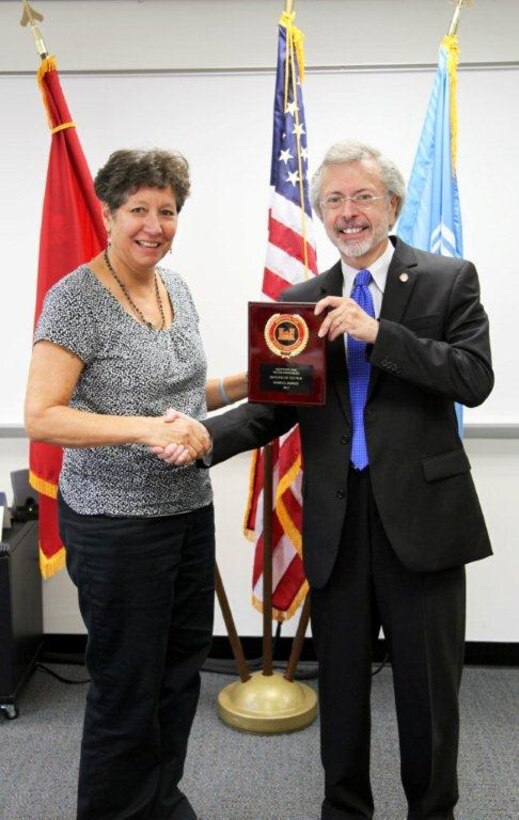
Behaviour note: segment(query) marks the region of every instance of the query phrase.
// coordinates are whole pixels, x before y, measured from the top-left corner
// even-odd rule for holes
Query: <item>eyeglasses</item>
[[[387,198],[387,194],[381,195],[374,195],[367,193],[360,193],[353,196],[345,196],[337,194],[330,195],[325,199],[319,202],[321,209],[326,210],[335,210],[343,207],[346,202],[351,202],[363,209],[369,209],[376,201]]]

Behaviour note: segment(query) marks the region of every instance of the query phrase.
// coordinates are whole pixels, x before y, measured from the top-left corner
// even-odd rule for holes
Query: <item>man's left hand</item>
[[[329,309],[318,331],[319,337],[327,336],[331,342],[342,334],[347,333],[357,340],[372,344],[376,341],[379,329],[378,321],[365,312],[351,297],[328,296],[316,303],[314,314],[319,316],[324,310]]]

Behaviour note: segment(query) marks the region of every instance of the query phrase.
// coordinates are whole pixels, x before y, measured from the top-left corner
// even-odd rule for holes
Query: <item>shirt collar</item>
[[[377,287],[383,295],[384,292],[389,268],[395,249],[391,241],[388,241],[387,245],[383,253],[370,265],[369,270]],[[341,264],[344,283],[344,294],[349,295],[351,291],[355,277],[358,272],[358,269],[351,267],[341,259]]]

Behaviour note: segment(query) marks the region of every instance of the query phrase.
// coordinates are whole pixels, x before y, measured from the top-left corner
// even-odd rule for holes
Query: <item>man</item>
[[[312,180],[312,202],[341,258],[329,271],[284,292],[283,300],[316,302],[315,312],[324,316],[319,333],[327,337],[327,397],[325,407],[243,405],[205,423],[213,437],[212,464],[243,450],[261,445],[299,423],[303,450],[303,529],[304,563],[311,589],[312,627],[318,660],[322,758],[325,772],[325,794],[321,819],[372,818],[374,809],[369,774],[372,646],[382,625],[392,664],[400,744],[402,780],[408,803],[408,820],[450,820],[457,800],[458,692],[463,662],[465,607],[465,563],[491,555],[488,535],[457,426],[454,402],[474,407],[484,401],[493,387],[487,317],[480,303],[477,272],[470,262],[423,253],[388,235],[401,209],[405,185],[396,165],[368,146],[344,141],[332,147]]]

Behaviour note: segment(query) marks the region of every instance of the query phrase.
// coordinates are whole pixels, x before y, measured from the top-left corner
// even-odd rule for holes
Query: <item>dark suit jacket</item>
[[[396,247],[388,274],[380,318],[380,329],[375,345],[367,349],[372,367],[370,386],[364,415],[372,485],[379,513],[389,540],[403,564],[412,571],[435,571],[480,559],[492,554],[487,531],[470,472],[470,465],[458,433],[454,402],[473,407],[483,402],[493,387],[487,316],[479,300],[478,276],[472,263],[417,251],[399,240],[394,240]],[[213,465],[243,450],[259,447],[299,423],[303,458],[303,541],[305,572],[312,587],[324,586],[335,562],[346,509],[351,425],[344,340],[342,336],[327,346],[327,399],[324,407],[244,404],[205,422],[214,439]],[[342,270],[339,262],[328,271],[284,292],[282,300],[315,302],[327,295],[342,295]]]

